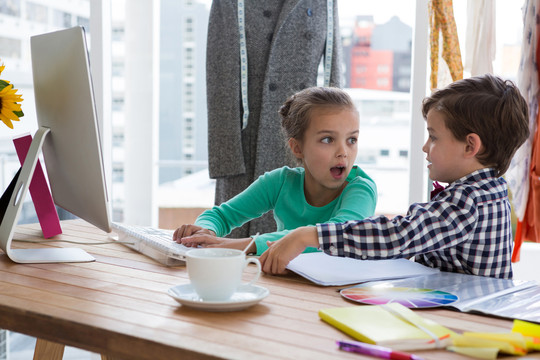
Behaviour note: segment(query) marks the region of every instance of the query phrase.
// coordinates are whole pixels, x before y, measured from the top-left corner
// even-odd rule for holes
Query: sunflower
[[[24,116],[24,115],[21,109],[21,105],[17,103],[22,101],[22,95],[16,94],[17,90],[9,82],[4,80],[0,80],[0,119],[4,124],[10,128],[14,128],[13,127],[12,121],[19,121],[20,117]],[[0,67],[0,74],[4,70],[5,66],[2,64]]]

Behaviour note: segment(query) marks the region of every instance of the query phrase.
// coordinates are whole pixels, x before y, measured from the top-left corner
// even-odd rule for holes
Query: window
[[[89,18],[80,16],[77,16],[76,21],[77,25],[82,26],[86,29],[89,30],[90,30],[90,23]]]
[[[384,74],[384,73],[388,73],[389,71],[389,66],[385,65],[380,65],[378,66],[377,67],[377,73]]]
[[[0,1],[0,13],[17,17],[19,17],[21,13],[21,1],[19,0],[4,0]]]
[[[64,11],[57,10],[53,10],[53,25],[64,28],[71,27],[72,25],[72,16],[71,14]]]
[[[357,163],[373,178],[380,188],[388,189],[384,179],[391,178],[403,185],[401,194],[380,195],[377,213],[403,213],[408,205],[406,188],[409,181],[409,159],[415,149],[408,150],[412,108],[420,104],[410,104],[410,94],[412,67],[412,35],[415,24],[415,9],[410,2],[399,0],[339,0],[339,20],[343,45],[350,47],[342,53],[360,60],[356,62],[344,57],[347,89],[359,108],[361,123]],[[161,54],[161,69],[173,69],[160,80],[160,128],[165,129],[160,135],[160,143],[168,144],[163,155],[163,159],[173,159],[176,174],[205,170],[207,160],[205,74],[206,34],[210,0],[161,0],[161,49],[170,50]],[[29,73],[30,66],[28,58],[29,36],[33,25],[46,26],[51,29],[89,23],[90,13],[84,10],[91,0],[72,0],[65,2],[50,0],[0,0],[0,16],[4,19],[25,17],[13,34],[0,29],[0,57],[6,65],[6,72],[16,66],[19,74]],[[131,55],[125,53],[125,1],[112,1],[112,72],[114,88],[112,94],[112,118],[115,126],[111,132],[113,146],[122,146],[124,126],[130,121],[125,118],[125,91],[122,78],[126,76],[125,59]],[[510,0],[497,0],[497,58],[494,64],[496,74],[515,80],[520,55],[521,29],[521,4]],[[465,38],[466,20],[466,2],[454,1],[454,9],[460,40]],[[120,214],[126,196],[120,184],[114,184],[112,197],[115,216]],[[32,90],[27,79],[9,78],[17,85],[26,80],[23,107],[30,103]],[[113,150],[111,155],[113,163],[120,164],[129,153]],[[355,39],[353,30],[358,26],[371,27],[371,32],[361,33]],[[392,17],[397,18],[407,31],[393,32],[392,27],[396,20]],[[22,121],[24,125],[31,124],[31,110]],[[114,179],[125,179],[117,167]],[[376,58],[386,52],[391,52],[392,57]],[[0,173],[0,179],[10,178],[10,174]],[[0,137],[2,144],[7,141],[2,130]],[[4,153],[2,159],[12,159],[11,154]],[[35,132],[30,125],[24,131]],[[464,39],[460,46],[465,49]],[[45,25],[46,12],[49,17]]]
[[[365,73],[366,71],[366,66],[364,65],[357,65],[356,68],[356,72],[359,73]]]
[[[0,36],[0,54],[2,59],[6,58],[10,58],[19,59],[21,58],[21,40],[10,38]],[[15,80],[11,80],[12,84]]]
[[[27,2],[26,5],[27,20],[28,20],[32,22],[42,23],[46,24],[48,21],[48,10],[46,6],[29,2]]]
[[[377,86],[380,87],[385,87],[389,85],[390,80],[387,78],[378,78],[377,81]]]
[[[21,118],[19,122],[15,122],[13,130],[4,128],[4,124],[0,122],[0,191],[3,192],[19,167],[19,162],[15,154],[12,138],[21,134],[27,133],[34,134],[37,128],[33,94],[33,88],[31,72],[30,41],[30,36],[72,26],[72,14],[76,14],[87,23],[90,15],[89,0],[73,0],[61,2],[53,0],[0,0],[0,60],[6,66],[1,78],[5,77],[18,89],[24,100],[21,104],[25,116]],[[23,223],[36,221],[34,208],[30,202],[32,197],[26,196],[19,222]]]
[[[123,182],[124,178],[124,170],[122,166],[115,166],[117,167],[113,167],[113,181],[116,182]]]
[[[112,99],[112,105],[113,111],[118,111],[123,110],[124,104],[124,100],[123,96],[117,96]]]
[[[113,134],[113,138],[112,140],[113,146],[122,146],[124,141],[124,134],[122,133],[115,133]]]

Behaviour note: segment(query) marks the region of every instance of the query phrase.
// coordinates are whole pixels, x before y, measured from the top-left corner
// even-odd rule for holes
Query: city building
[[[160,4],[159,43],[159,113],[158,158],[157,162],[158,172],[158,183],[162,184],[174,181],[184,176],[207,168],[206,74],[205,69],[206,35],[209,11],[206,5],[195,1],[162,0]],[[112,132],[113,136],[112,157],[112,193],[113,221],[124,221],[126,204],[125,173],[126,150],[125,145],[125,127],[130,125],[126,118],[125,103],[126,92],[125,85],[125,40],[126,36],[124,3],[117,11],[113,11],[112,63],[113,75],[112,89],[113,97]]]
[[[198,171],[207,167],[207,129],[206,106],[206,80],[205,63],[207,28],[209,12],[204,4],[192,1],[161,0],[160,89],[159,176],[159,184],[179,179],[184,176]]]
[[[343,41],[348,45],[344,53],[348,58],[344,59],[349,70],[345,73],[348,77],[347,85],[352,88],[363,88],[376,90],[410,92],[412,28],[402,22],[396,15],[385,23],[380,25],[374,23],[373,16],[367,15],[357,17],[354,24],[354,28],[349,39]]]

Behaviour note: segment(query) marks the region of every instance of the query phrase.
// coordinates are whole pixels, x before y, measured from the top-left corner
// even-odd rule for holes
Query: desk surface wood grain
[[[63,234],[52,239],[82,242],[77,244],[54,241],[40,244],[14,241],[12,246],[25,248],[53,246],[82,248],[96,257],[96,262],[57,264],[16,264],[0,252],[0,327],[49,341],[76,347],[120,359],[211,359],[215,358],[238,359],[324,359],[340,358],[363,359],[363,356],[339,351],[335,344],[335,340],[351,338],[319,319],[318,309],[354,305],[341,297],[336,288],[317,286],[294,274],[283,276],[262,275],[258,284],[270,289],[270,295],[258,304],[242,311],[216,313],[197,310],[182,306],[167,294],[167,289],[176,285],[189,283],[185,266],[166,267],[120,244],[86,245],[92,242],[109,241],[109,235],[80,220],[62,222]],[[432,310],[418,310],[420,314],[456,331],[509,331],[513,323],[508,320],[456,312],[450,310],[436,309]],[[42,239],[38,224],[18,226],[14,239],[27,240]],[[441,350],[417,352],[425,359],[467,359],[460,355]],[[245,281],[255,272],[255,266],[249,266],[245,273]],[[539,354],[533,354],[528,357],[540,358]]]

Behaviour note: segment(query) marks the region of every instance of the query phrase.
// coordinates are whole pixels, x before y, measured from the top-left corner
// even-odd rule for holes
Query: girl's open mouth
[[[332,167],[331,170],[330,170],[333,177],[337,178],[341,177],[345,169],[345,167],[339,166],[335,166],[337,167]]]

